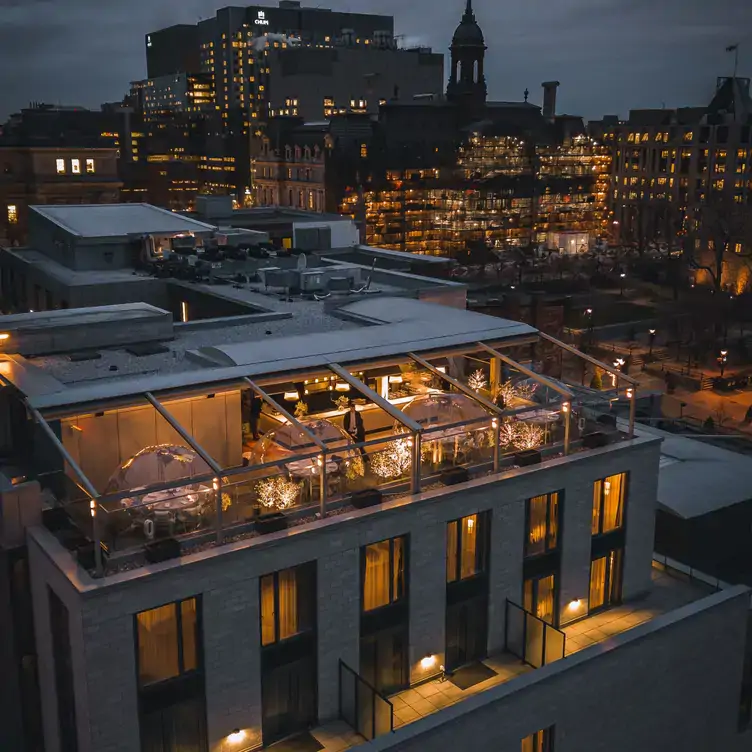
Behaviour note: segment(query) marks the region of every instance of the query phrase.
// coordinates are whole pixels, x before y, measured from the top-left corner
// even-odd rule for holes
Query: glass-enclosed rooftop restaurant
[[[40,484],[44,522],[91,572],[100,575],[148,555],[158,544],[168,542],[179,552],[312,522],[348,511],[458,484],[632,438],[634,429],[635,383],[628,376],[527,325],[439,305],[400,298],[364,299],[341,307],[339,314],[361,325],[356,328],[198,348],[190,355],[191,367],[176,372],[81,380],[61,388],[47,383],[43,373],[30,379],[13,356],[12,332],[2,344],[3,404],[14,446],[30,448],[15,455],[14,475]],[[604,371],[607,389],[597,392],[580,386],[586,360]],[[629,420],[617,421],[615,402],[622,404]]]

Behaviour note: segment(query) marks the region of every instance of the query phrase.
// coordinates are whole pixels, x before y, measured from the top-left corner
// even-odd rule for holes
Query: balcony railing
[[[394,730],[394,713],[392,703],[340,659],[339,666],[339,717],[344,720],[358,733],[369,741]]]
[[[539,668],[564,657],[566,638],[565,633],[521,607],[506,599],[506,629],[505,646],[506,650],[535,668]]]

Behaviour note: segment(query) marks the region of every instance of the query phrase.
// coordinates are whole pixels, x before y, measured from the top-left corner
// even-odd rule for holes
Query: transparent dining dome
[[[140,489],[156,484],[167,483],[209,474],[211,470],[205,461],[189,448],[180,445],[164,444],[144,448],[120,466],[110,478],[104,493],[109,494]]]
[[[258,464],[262,464],[286,459],[297,455],[315,453],[318,449],[307,434],[296,426],[290,423],[286,423],[266,433],[254,451],[254,461]],[[329,420],[321,419],[311,419],[299,421],[306,429],[327,446],[328,451],[337,451],[349,455],[357,450],[350,447],[352,441],[347,432]]]
[[[431,428],[460,423],[480,420],[489,417],[488,412],[478,403],[466,395],[444,393],[446,394],[433,394],[416,397],[412,402],[401,408],[402,412],[425,428]]]

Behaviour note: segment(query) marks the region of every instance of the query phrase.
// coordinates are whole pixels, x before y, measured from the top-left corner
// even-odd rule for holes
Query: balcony
[[[646,597],[587,617],[562,629],[566,636],[564,661],[574,654],[604,642],[633,628],[647,623],[659,616],[697,601],[714,592],[715,588],[695,580],[688,580],[656,563],[652,575],[653,588]],[[454,683],[453,678],[437,679],[410,688],[387,698],[393,709],[393,727],[396,731],[446,708],[460,703],[501,685],[511,683],[519,677],[534,672],[535,668],[508,652],[483,659],[477,672],[479,679],[483,673],[492,675],[464,689]],[[343,720],[321,725],[311,733],[323,746],[324,752],[341,752],[365,743],[366,739]],[[382,719],[382,728],[388,729],[388,723]]]

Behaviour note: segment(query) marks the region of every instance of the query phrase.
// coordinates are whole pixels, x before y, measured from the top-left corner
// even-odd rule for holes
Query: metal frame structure
[[[410,480],[410,493],[420,493],[421,477],[421,445],[425,428],[370,388],[339,363],[328,363],[328,369],[405,428],[412,439],[412,470]],[[217,542],[223,541],[224,527],[222,517],[222,483],[229,481],[222,476],[235,476],[268,466],[223,468],[195,439],[151,391],[140,394],[210,468],[213,476],[201,476],[202,481],[211,479],[214,488],[217,515],[216,526]],[[99,575],[103,571],[100,524],[97,513],[103,499],[42,414],[26,402],[30,413],[53,444],[89,498],[95,544],[96,570]],[[426,358],[440,356],[435,352],[422,355],[409,351],[405,357],[447,382],[459,392],[469,397],[490,413],[489,418],[495,433],[493,464],[493,472],[499,472],[501,456],[500,437],[501,418],[526,410],[504,410],[430,363]],[[326,445],[305,425],[251,378],[243,377],[236,382],[237,388],[246,387],[280,414],[310,440],[318,455],[305,455],[317,458],[321,468],[319,502],[321,517],[327,517],[327,491],[326,458],[329,451]],[[493,357],[492,363],[503,362],[563,397],[562,411],[565,415],[564,453],[569,454],[571,402],[574,393],[544,375],[536,373],[488,344],[480,341],[466,347],[465,354],[471,351],[471,347],[479,348]],[[541,332],[540,337],[626,381],[632,386],[630,413],[630,439],[634,434],[634,417],[636,380],[552,337]],[[149,486],[149,490],[177,488],[184,484],[185,479]],[[108,495],[105,500],[115,500],[119,495]],[[391,356],[389,365],[397,365],[395,358]],[[381,365],[377,357],[374,367]],[[134,404],[135,396],[126,404]],[[116,403],[125,406],[120,398]]]

